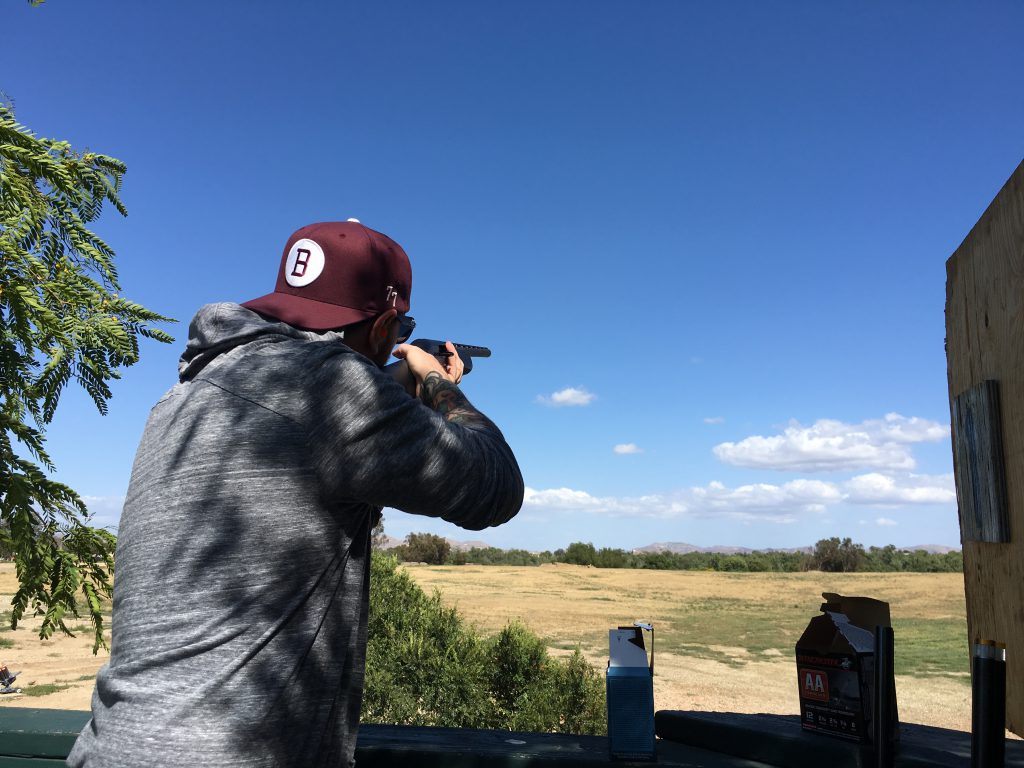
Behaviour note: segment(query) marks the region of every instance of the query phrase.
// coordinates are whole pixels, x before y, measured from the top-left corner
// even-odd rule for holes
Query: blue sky
[[[424,335],[489,345],[495,356],[478,364],[463,389],[506,432],[530,489],[521,515],[502,528],[471,535],[434,520],[387,512],[388,534],[428,531],[533,549],[556,548],[577,540],[627,548],[663,540],[765,547],[799,546],[833,534],[872,544],[958,543],[944,355],[944,264],[1024,155],[1023,6],[1018,3],[814,3],[560,2],[474,3],[183,2],[170,4],[49,0],[40,9],[9,1],[1,10],[0,86],[33,131],[125,160],[126,220],[109,211],[98,228],[117,251],[125,294],[178,320],[173,348],[151,343],[116,387],[109,416],[100,417],[83,396],[69,392],[48,434],[59,477],[87,497],[100,522],[115,524],[148,408],[173,381],[189,318],[204,302],[249,299],[272,289],[283,243],[295,228],[314,221],[356,218],[400,241],[414,262],[412,310]]]

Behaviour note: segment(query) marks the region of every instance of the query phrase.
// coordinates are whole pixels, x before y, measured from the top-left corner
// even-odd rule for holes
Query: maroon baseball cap
[[[400,314],[408,312],[411,292],[411,265],[404,250],[387,236],[364,226],[356,218],[343,222],[327,222],[308,225],[292,234],[285,247],[274,292],[242,304],[246,308],[307,330],[324,330],[336,328],[376,316],[390,308],[396,308]]]

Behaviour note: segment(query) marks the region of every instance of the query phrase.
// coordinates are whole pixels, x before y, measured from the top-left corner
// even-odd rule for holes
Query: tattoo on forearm
[[[497,431],[496,426],[485,416],[476,410],[457,386],[443,378],[439,373],[432,371],[425,378],[421,386],[421,398],[425,404],[437,411],[448,421],[469,427],[485,428]]]

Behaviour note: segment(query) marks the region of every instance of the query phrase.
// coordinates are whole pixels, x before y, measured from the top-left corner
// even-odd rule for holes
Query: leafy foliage
[[[599,677],[577,648],[567,660],[560,662],[549,658],[543,641],[522,624],[512,623],[505,627],[492,644],[490,650],[491,690],[499,720],[497,727],[506,727],[512,730],[602,734],[606,732],[606,708],[603,685]]]
[[[445,538],[434,534],[426,533],[410,533],[406,538],[405,543],[395,548],[394,554],[402,560],[408,562],[420,562],[435,565],[442,565],[448,562],[451,552],[451,546]]]
[[[827,572],[853,572],[861,570],[866,560],[866,556],[862,545],[853,543],[849,537],[840,540],[837,536],[828,539],[818,540],[807,564],[807,570],[819,570]]]
[[[832,538],[820,540],[810,552],[777,550],[731,553],[717,552],[630,552],[616,548],[595,548],[592,543],[573,542],[565,549],[535,553],[520,549],[476,548],[454,552],[443,538],[429,534],[409,534],[405,544],[392,548],[391,553],[401,561],[426,563],[436,565],[483,565],[534,566],[557,562],[601,568],[621,568],[659,570],[705,570],[727,572],[797,572],[811,570],[837,572],[963,572],[962,552],[932,553],[923,550],[901,550],[892,545],[865,548],[849,539]],[[384,538],[382,524],[379,528],[381,542]]]
[[[510,624],[496,638],[484,639],[468,626],[456,610],[444,607],[438,592],[429,598],[404,571],[398,570],[396,558],[375,553],[372,557],[366,676],[362,713],[364,722],[436,726],[601,734],[606,728],[604,690],[601,678],[577,650],[566,662],[550,658],[542,641],[522,624]]]
[[[866,561],[862,570],[880,572],[963,572],[963,551],[952,551],[944,553],[930,553],[921,549],[910,551],[897,549],[893,544],[881,548],[872,546],[866,551]]]
[[[17,123],[11,110],[0,103],[0,548],[13,556],[20,586],[13,600],[12,628],[28,613],[43,617],[40,636],[46,638],[56,630],[71,634],[64,617],[78,617],[78,595],[82,597],[95,633],[94,650],[104,644],[100,598],[110,595],[114,537],[109,532],[88,527],[87,508],[74,490],[49,478],[55,468],[44,446],[44,427],[53,419],[62,391],[73,380],[86,391],[100,412],[105,414],[111,393],[108,382],[120,378],[120,370],[139,360],[139,336],[170,342],[173,338],[148,324],[170,320],[121,296],[112,248],[86,226],[99,217],[106,202],[126,216],[119,192],[125,166],[114,158],[91,152],[75,152],[67,142],[39,138]]]
[[[563,561],[567,563],[579,565],[595,565],[597,554],[595,548],[591,543],[573,542],[567,548],[563,557]]]
[[[520,549],[501,549],[494,547],[486,547],[484,548],[473,548],[466,551],[454,552],[449,560],[449,564],[515,565],[520,566],[534,566],[542,564],[555,562],[555,556],[549,551],[536,553]]]

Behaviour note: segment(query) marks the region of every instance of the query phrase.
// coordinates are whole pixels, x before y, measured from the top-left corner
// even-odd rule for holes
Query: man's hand
[[[405,374],[416,381],[416,396],[450,422],[462,425],[467,428],[487,430],[501,434],[495,425],[485,416],[476,410],[457,386],[462,377],[464,364],[452,343],[448,340],[444,345],[451,355],[442,362],[427,352],[415,346],[404,344],[396,347],[393,354],[405,363],[408,370]]]
[[[445,345],[447,350],[452,354],[442,362],[432,355],[417,347],[407,344],[400,345],[393,350],[393,355],[400,360],[404,360],[416,383],[416,396],[420,396],[423,382],[429,373],[433,372],[438,374],[445,380],[457,385],[461,380],[464,368],[464,364],[452,343],[448,340]]]

